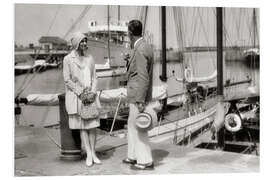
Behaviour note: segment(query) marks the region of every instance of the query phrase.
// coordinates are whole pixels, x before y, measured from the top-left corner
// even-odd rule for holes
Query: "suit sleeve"
[[[138,90],[136,92],[136,97],[135,95],[136,101],[136,102],[140,102],[144,103],[146,98],[148,87],[149,89],[149,78],[150,80],[149,74],[147,70],[147,60],[141,53],[137,51],[135,54],[136,61],[137,77]]]
[[[63,72],[64,82],[67,88],[71,90],[73,92],[78,96],[83,92],[83,87],[79,85],[80,84],[74,82],[71,78],[70,63],[69,65],[68,58],[65,57],[63,61]]]

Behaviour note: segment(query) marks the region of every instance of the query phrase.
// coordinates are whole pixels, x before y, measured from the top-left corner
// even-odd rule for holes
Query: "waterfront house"
[[[59,37],[55,36],[43,36],[39,39],[39,43],[41,47],[47,51],[54,50],[66,50],[68,46],[67,45],[67,41]]]

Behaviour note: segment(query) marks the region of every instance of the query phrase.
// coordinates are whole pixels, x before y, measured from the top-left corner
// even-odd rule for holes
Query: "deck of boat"
[[[97,149],[98,155],[102,161],[102,165],[95,165],[91,167],[86,167],[84,160],[76,161],[66,161],[60,160],[60,150],[57,146],[58,142],[60,145],[60,134],[59,129],[45,128],[22,127],[18,126],[15,130],[15,176],[44,176],[67,175],[111,175],[134,174],[170,174],[189,173],[216,173],[249,172],[259,172],[259,156],[234,153],[186,147],[187,146],[177,146],[172,143],[172,141],[155,141],[151,143],[153,155],[155,163],[155,169],[151,171],[138,171],[130,169],[130,167],[121,163],[122,159],[125,159],[127,147],[126,144],[126,138],[113,137],[104,134],[98,136]],[[54,144],[52,140],[53,138],[56,144]]]

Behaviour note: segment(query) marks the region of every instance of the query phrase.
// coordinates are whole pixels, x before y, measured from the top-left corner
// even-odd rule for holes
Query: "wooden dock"
[[[105,175],[146,174],[176,174],[199,173],[224,173],[247,172],[259,172],[259,156],[234,153],[181,146],[174,145],[171,141],[151,143],[155,166],[155,169],[151,171],[140,171],[132,170],[129,166],[124,164],[120,161],[126,157],[127,148],[126,143],[126,138],[112,137],[105,134],[99,135],[97,145],[98,155],[102,161],[102,165],[95,165],[91,167],[86,167],[84,160],[76,161],[64,161],[60,160],[60,148],[55,144],[60,143],[60,134],[59,129],[47,128],[16,127],[15,132],[15,176],[32,176],[85,175]]]

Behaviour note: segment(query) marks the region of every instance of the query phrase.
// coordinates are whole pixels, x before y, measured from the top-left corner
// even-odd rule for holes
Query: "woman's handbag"
[[[81,94],[79,98],[82,102],[81,105],[81,109],[79,113],[80,117],[84,120],[88,120],[95,119],[99,117],[99,111],[96,104],[96,94],[92,92],[91,93],[91,88],[87,87],[82,86],[84,85],[74,78],[73,79],[74,83],[78,84],[80,87],[84,87],[84,89],[82,94]],[[92,81],[91,82],[92,84]]]
[[[99,112],[97,108],[96,102],[91,102],[93,103],[85,103],[87,104],[82,103],[80,114],[81,118],[85,120],[87,120],[94,119],[99,117]]]

